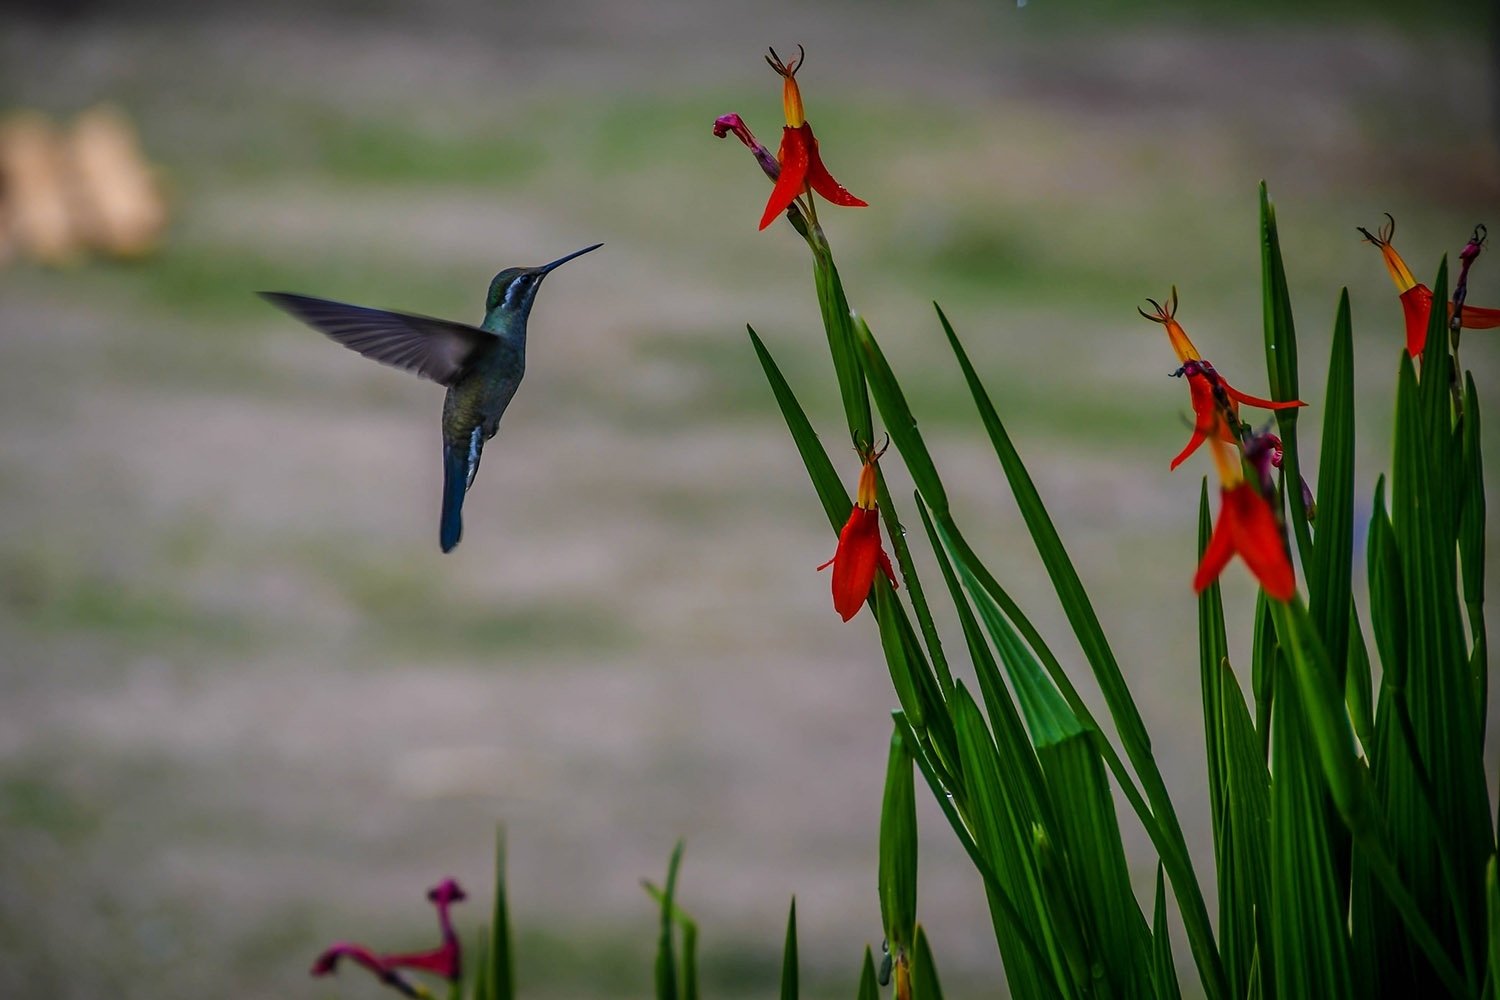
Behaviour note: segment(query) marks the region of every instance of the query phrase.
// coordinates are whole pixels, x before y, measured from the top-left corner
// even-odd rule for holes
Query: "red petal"
[[[1216,579],[1235,551],[1240,554],[1269,597],[1283,601],[1290,600],[1296,593],[1295,578],[1280,529],[1269,505],[1247,481],[1221,491],[1221,508],[1210,540],[1194,578],[1194,589],[1200,592]]]
[[[378,975],[383,975],[388,971],[384,961],[369,949],[363,946],[349,942],[337,942],[325,950],[315,961],[309,973],[314,976],[322,976],[335,973],[338,962],[346,957]]]
[[[1477,307],[1465,305],[1462,311],[1461,321],[1464,328],[1479,329],[1489,329],[1500,327],[1500,309]]]
[[[835,180],[821,161],[818,143],[812,132],[810,124],[804,122],[799,131],[805,132],[804,140],[810,152],[810,161],[807,171],[807,181],[814,191],[833,204],[849,207],[865,207],[868,203],[855,196]]]
[[[1234,553],[1233,533],[1229,523],[1231,517],[1228,499],[1222,501],[1219,515],[1215,522],[1209,542],[1205,549],[1193,581],[1194,590],[1199,593],[1216,580]]]
[[[1174,470],[1179,466],[1193,453],[1201,446],[1206,439],[1206,433],[1196,426],[1188,443],[1176,457],[1172,460],[1170,468]]]
[[[806,188],[810,153],[806,138],[799,129],[784,127],[782,140],[777,157],[781,171],[775,184],[758,228],[763,230],[793,203],[794,199]]]
[[[1229,396],[1238,402],[1263,408],[1274,410],[1288,409],[1308,405],[1304,402],[1295,400],[1291,401],[1275,401],[1241,392],[1221,380],[1224,387]]]
[[[1433,296],[1431,290],[1423,284],[1417,284],[1400,295],[1405,317],[1407,349],[1409,355],[1415,359],[1420,357],[1424,350]]]
[[[841,533],[835,556],[832,577],[832,592],[834,607],[844,621],[852,619],[863,605],[869,594],[880,559],[883,555],[880,544],[878,511],[856,507]]]
[[[409,968],[431,973],[450,980],[458,980],[461,970],[459,952],[455,944],[446,944],[438,948],[418,953],[382,955],[383,963],[389,968]]]

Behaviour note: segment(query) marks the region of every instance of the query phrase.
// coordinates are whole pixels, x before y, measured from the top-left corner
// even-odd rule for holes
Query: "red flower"
[[[1194,590],[1200,592],[1216,580],[1234,554],[1239,554],[1270,598],[1282,601],[1290,600],[1296,593],[1295,578],[1281,528],[1268,502],[1251,482],[1245,479],[1239,460],[1216,436],[1210,442],[1221,481],[1221,508],[1193,581]]]
[[[1238,443],[1240,425],[1238,408],[1240,403],[1273,410],[1287,409],[1307,405],[1300,401],[1274,401],[1246,394],[1232,387],[1218,375],[1212,364],[1205,360],[1188,360],[1172,376],[1188,378],[1191,404],[1195,415],[1194,429],[1188,443],[1172,461],[1170,467],[1174,470],[1202,445],[1210,434],[1230,443]]]
[[[880,452],[870,451],[865,457],[853,510],[841,533],[834,557],[817,568],[821,570],[833,565],[832,593],[835,610],[846,623],[855,616],[867,599],[874,582],[877,569],[885,574],[894,588],[898,586],[890,561],[882,547],[876,496],[877,461],[884,449]]]
[[[1424,350],[1433,297],[1433,293],[1429,287],[1417,281],[1391,242],[1394,234],[1394,218],[1387,213],[1387,222],[1374,235],[1362,227],[1357,227],[1366,240],[1380,249],[1389,272],[1399,292],[1406,323],[1406,350],[1414,358],[1420,358]],[[1485,329],[1500,327],[1500,309],[1485,308],[1464,305],[1461,310],[1461,323],[1464,328]],[[1451,321],[1454,306],[1449,302],[1448,315]]]
[[[450,877],[428,891],[428,898],[437,909],[442,941],[438,947],[420,952],[379,954],[364,946],[348,942],[337,942],[326,949],[315,961],[310,971],[313,976],[322,976],[334,973],[340,959],[347,958],[368,969],[382,982],[408,997],[426,997],[431,995],[423,987],[403,977],[398,970],[411,969],[433,974],[455,983],[461,978],[462,966],[460,942],[452,924],[449,912],[451,905],[467,897],[456,881]]]
[[[1195,423],[1189,442],[1170,463],[1174,471],[1212,435],[1231,443],[1239,444],[1240,423],[1238,408],[1240,403],[1275,410],[1306,406],[1302,401],[1274,401],[1244,393],[1229,385],[1198,352],[1183,328],[1175,319],[1178,298],[1175,286],[1165,307],[1152,298],[1147,300],[1154,308],[1154,314],[1137,309],[1143,317],[1163,325],[1182,364],[1172,377],[1187,377]]]
[[[805,54],[799,45],[799,57],[784,63],[772,49],[766,60],[783,79],[783,99],[786,122],[777,158],[780,171],[759,225],[762,231],[799,196],[810,189],[834,204],[853,207],[868,205],[835,180],[821,161],[818,142],[805,118],[799,87],[795,79],[796,70],[805,62]]]

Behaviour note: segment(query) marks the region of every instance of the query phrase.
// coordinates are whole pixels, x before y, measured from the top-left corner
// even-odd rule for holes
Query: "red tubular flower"
[[[1282,601],[1290,600],[1296,593],[1295,579],[1280,526],[1268,502],[1244,476],[1240,463],[1230,448],[1216,437],[1210,443],[1221,481],[1221,509],[1193,580],[1194,590],[1200,592],[1216,580],[1234,554],[1239,554],[1270,598]]]
[[[885,574],[894,588],[898,586],[891,563],[881,545],[880,526],[876,495],[877,461],[883,451],[868,452],[865,457],[853,510],[841,533],[834,557],[817,568],[821,570],[832,564],[832,596],[835,610],[846,623],[856,615],[867,599],[874,582],[877,569]]]
[[[430,997],[425,989],[401,976],[399,969],[411,969],[433,974],[456,983],[462,976],[461,944],[452,924],[449,911],[453,903],[464,900],[466,895],[456,881],[450,877],[428,891],[428,898],[437,910],[442,942],[438,947],[420,952],[377,954],[364,946],[347,942],[338,942],[326,949],[315,961],[310,971],[314,977],[333,974],[340,959],[347,958],[369,970],[382,982],[408,997]]]
[[[1191,404],[1195,415],[1194,429],[1188,443],[1171,462],[1170,468],[1174,470],[1196,451],[1210,435],[1231,443],[1238,443],[1240,425],[1238,408],[1241,403],[1273,410],[1285,409],[1307,405],[1300,401],[1273,401],[1241,392],[1222,379],[1210,362],[1200,359],[1186,361],[1172,376],[1188,378]]]
[[[786,124],[777,157],[780,171],[758,228],[763,230],[803,192],[810,189],[836,205],[853,207],[866,206],[866,202],[853,195],[833,178],[821,160],[818,143],[805,116],[799,87],[795,79],[796,70],[805,62],[805,54],[799,45],[799,56],[786,63],[772,49],[766,60],[783,79],[783,99]]]
[[[1380,249],[1389,272],[1399,292],[1405,319],[1407,352],[1414,358],[1420,358],[1425,348],[1427,331],[1434,293],[1424,284],[1417,282],[1412,273],[1392,244],[1395,223],[1393,217],[1387,214],[1387,222],[1374,235],[1362,227],[1357,227],[1367,241]],[[1486,329],[1500,327],[1500,309],[1465,306],[1459,311],[1463,328]],[[1450,321],[1454,310],[1451,301],[1447,307]]]

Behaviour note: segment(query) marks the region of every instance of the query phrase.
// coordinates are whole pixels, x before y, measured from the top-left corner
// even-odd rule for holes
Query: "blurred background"
[[[655,917],[638,879],[660,879],[675,839],[688,841],[679,897],[699,921],[708,992],[766,996],[777,979],[785,906],[795,892],[810,994],[848,995],[866,942],[878,948],[877,824],[893,696],[871,622],[839,623],[820,564],[834,541],[748,347],[746,322],[766,339],[854,481],[803,244],[785,224],[755,231],[769,187],[744,148],[709,134],[715,116],[735,110],[775,149],[780,85],[760,55],[807,46],[802,89],[831,171],[872,207],[822,212],[854,307],[867,316],[909,389],[970,537],[1080,673],[1084,672],[930,311],[937,298],[967,341],[1062,531],[1144,711],[1206,882],[1212,882],[1190,578],[1201,461],[1166,469],[1188,434],[1187,397],[1165,337],[1134,308],[1177,284],[1187,331],[1240,389],[1264,391],[1255,183],[1266,178],[1277,206],[1302,345],[1303,398],[1320,399],[1337,290],[1351,287],[1359,372],[1359,504],[1366,511],[1389,434],[1401,309],[1378,255],[1354,230],[1397,216],[1397,246],[1424,280],[1484,219],[1500,227],[1493,3],[1106,3],[691,2],[142,3],[75,0],[0,9],[0,112],[39,111],[61,122],[106,101],[133,120],[171,218],[158,248],[127,263],[87,256],[50,268],[14,254],[0,280],[0,995],[60,997],[372,997],[381,989],[362,973],[308,980],[311,957],[338,936],[393,950],[425,947],[433,934],[424,888],[451,874],[472,891],[460,924],[474,930],[487,913],[495,826],[508,830],[521,986],[529,997],[635,997],[648,993]],[[491,275],[600,241],[606,246],[551,277],[532,316],[528,374],[468,498],[463,546],[438,554],[439,389],[344,351],[251,295],[275,288],[477,322]],[[920,904],[950,996],[1004,992],[988,918],[967,861],[923,791]],[[1492,406],[1500,371],[1495,334],[1471,332],[1462,351]],[[1236,564],[1225,578],[1233,647],[1248,658],[1249,576]],[[1468,301],[1500,306],[1500,249],[1476,264]],[[1143,889],[1155,866],[1140,830],[1127,818]],[[1317,409],[1303,432],[1315,459]]]

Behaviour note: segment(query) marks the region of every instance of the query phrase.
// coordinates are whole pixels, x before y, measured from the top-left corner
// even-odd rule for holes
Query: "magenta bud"
[[[780,164],[767,148],[757,140],[738,114],[730,113],[717,117],[713,126],[713,134],[718,138],[723,138],[732,133],[751,151],[765,174],[774,182],[780,175]]]

